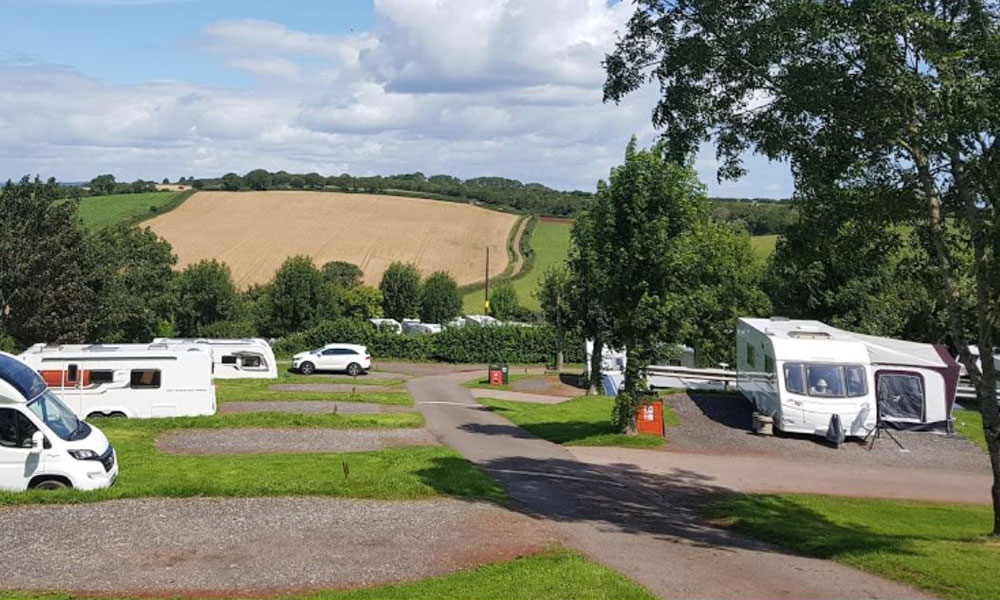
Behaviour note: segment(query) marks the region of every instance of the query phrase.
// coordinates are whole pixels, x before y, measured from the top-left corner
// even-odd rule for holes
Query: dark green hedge
[[[477,363],[486,362],[529,363],[552,363],[556,347],[555,329],[550,326],[521,327],[511,326],[449,328],[440,334],[411,336],[380,332],[366,320],[340,319],[335,321],[326,321],[309,330],[281,338],[275,345],[275,352],[282,357],[335,342],[361,344],[367,346],[373,357],[385,359],[434,360],[449,362]],[[565,357],[568,362],[583,362],[583,342],[577,336],[568,336],[565,345]]]

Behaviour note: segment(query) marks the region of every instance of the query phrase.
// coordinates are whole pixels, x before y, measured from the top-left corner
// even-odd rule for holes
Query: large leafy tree
[[[662,93],[653,114],[654,125],[665,128],[664,153],[673,160],[682,160],[713,135],[722,161],[721,177],[742,176],[741,155],[752,148],[774,159],[790,160],[799,188],[868,189],[872,202],[901,208],[909,213],[938,282],[934,289],[946,311],[948,335],[975,385],[993,474],[994,535],[1000,535],[1000,410],[996,398],[997,370],[992,360],[977,362],[967,349],[971,342],[985,350],[997,346],[1000,317],[1000,51],[1000,10],[995,3],[972,0],[870,0],[761,0],[753,3],[724,0],[637,0],[637,8],[615,50],[606,60],[605,98],[616,101],[653,79]],[[971,324],[966,321],[967,290],[962,285],[967,264],[975,308]]]
[[[420,310],[421,279],[419,271],[415,265],[401,262],[393,262],[385,271],[380,282],[379,289],[383,295],[383,309],[386,317],[398,320],[417,317]]]
[[[176,330],[182,336],[203,336],[205,328],[216,323],[231,320],[239,311],[240,296],[236,289],[228,266],[213,259],[201,261],[187,266],[177,276],[175,282],[176,305],[174,314]]]
[[[53,179],[45,183],[25,177],[16,184],[8,181],[0,191],[0,331],[24,346],[36,343],[83,342],[91,330],[94,313],[95,295],[88,284],[93,262],[81,228],[77,226],[74,202],[56,203],[52,201],[58,197],[58,186]]]
[[[563,264],[549,268],[544,274],[535,293],[540,304],[546,321],[553,325],[556,331],[556,370],[561,371],[563,367],[564,355],[565,332],[572,322],[572,316],[570,300],[571,294],[571,278],[569,272]]]
[[[596,206],[591,205],[575,219],[571,232],[571,244],[567,263],[570,278],[568,304],[572,317],[571,326],[581,332],[585,338],[592,341],[595,350],[590,357],[588,395],[597,395],[601,390],[601,371],[602,361],[601,350],[607,340],[610,318],[606,306],[599,299],[605,296],[608,283],[608,257],[601,249],[601,240],[596,237],[597,225],[605,215],[606,202]]]
[[[423,284],[421,291],[420,304],[420,318],[426,323],[446,323],[458,316],[462,308],[462,298],[456,282],[447,272],[439,271],[430,275]]]
[[[321,269],[325,279],[342,289],[348,289],[360,285],[363,276],[363,272],[361,268],[355,264],[343,261],[332,261],[324,264]]]
[[[523,314],[517,292],[511,281],[507,279],[499,280],[494,286],[489,296],[490,314],[494,317],[501,320],[512,320],[520,318]]]
[[[272,335],[281,336],[307,329],[326,319],[335,319],[341,316],[341,309],[332,284],[325,280],[322,273],[308,256],[294,256],[287,259],[277,271],[268,291],[268,297],[270,316],[268,327]]]
[[[173,265],[177,262],[170,245],[150,230],[132,227],[118,226],[104,229],[94,234],[88,241],[95,263],[91,285],[98,297],[98,307],[95,313],[92,340],[104,342],[138,342],[149,341],[159,332],[162,324],[170,320],[173,303]]]

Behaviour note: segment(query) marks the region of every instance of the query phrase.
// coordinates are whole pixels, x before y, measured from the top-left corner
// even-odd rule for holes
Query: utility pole
[[[485,282],[484,295],[484,304],[485,314],[489,315],[490,311],[489,292],[489,252],[490,254],[489,245],[486,249]]]

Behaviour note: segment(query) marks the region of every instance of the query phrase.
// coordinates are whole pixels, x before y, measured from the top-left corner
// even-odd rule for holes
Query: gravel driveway
[[[166,433],[156,440],[156,447],[163,452],[177,454],[232,454],[353,452],[412,446],[438,445],[438,441],[425,429],[410,428],[390,429],[248,429],[206,430],[179,430]]]
[[[539,522],[494,506],[448,499],[399,502],[306,498],[262,498],[254,499],[152,499],[115,501],[81,505],[37,506],[0,509],[0,527],[5,541],[0,547],[0,589],[63,590],[76,593],[215,596],[285,594],[297,591],[365,586],[420,579],[541,550],[553,541],[549,528]]]
[[[708,454],[764,455],[790,457],[795,459],[868,465],[941,468],[979,471],[990,468],[988,456],[972,443],[958,436],[948,436],[927,432],[891,431],[909,452],[901,452],[890,438],[883,436],[870,451],[851,438],[837,449],[818,436],[779,434],[769,437],[751,434],[752,406],[742,396],[722,394],[669,395],[665,401],[680,418],[681,426],[668,426],[666,451]]]

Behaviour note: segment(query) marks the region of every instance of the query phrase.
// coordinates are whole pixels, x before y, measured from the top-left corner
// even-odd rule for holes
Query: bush
[[[456,282],[447,272],[439,271],[430,275],[424,283],[421,291],[420,306],[420,318],[427,323],[446,323],[460,314],[462,306],[462,298]]]
[[[415,317],[419,314],[421,284],[419,270],[412,264],[394,262],[384,272],[378,289],[383,293],[383,309],[386,317],[398,320]]]

